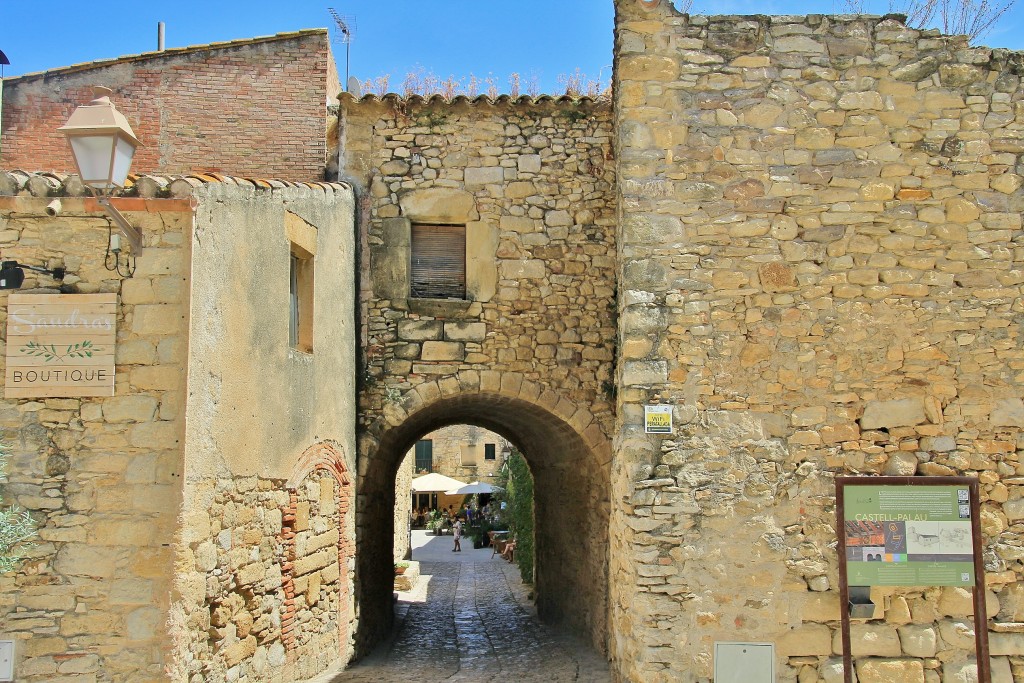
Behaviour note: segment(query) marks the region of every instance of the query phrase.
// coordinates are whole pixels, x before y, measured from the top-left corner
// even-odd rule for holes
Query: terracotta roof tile
[[[586,96],[575,97],[566,95],[557,96],[545,95],[534,96],[524,95],[516,97],[504,94],[492,99],[487,95],[480,95],[471,98],[465,95],[457,95],[450,99],[440,94],[425,96],[414,94],[406,96],[395,93],[387,93],[383,95],[369,94],[357,97],[347,92],[339,94],[339,99],[347,104],[373,104],[384,103],[392,105],[430,106],[435,105],[467,105],[475,107],[483,107],[487,106],[500,107],[512,106],[529,108],[533,107],[580,108],[601,109],[610,107],[610,98],[605,96],[594,98]]]
[[[213,173],[178,176],[129,176],[131,182],[126,185],[123,196],[171,197],[180,198],[190,195],[193,188],[209,184],[235,185],[269,191],[290,188],[305,188],[327,192],[343,189],[350,189],[350,185],[341,181],[331,182],[321,181],[297,182],[274,179],[262,179],[242,178]],[[91,193],[81,182],[76,174],[63,174],[17,170],[5,171],[0,169],[0,196],[11,196],[24,195],[41,197],[48,196],[85,196]]]

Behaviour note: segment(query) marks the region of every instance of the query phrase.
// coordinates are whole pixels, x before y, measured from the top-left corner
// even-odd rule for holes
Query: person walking
[[[460,518],[456,517],[453,527],[454,547],[452,551],[455,552],[461,552],[461,543],[460,543],[462,528],[462,523]]]

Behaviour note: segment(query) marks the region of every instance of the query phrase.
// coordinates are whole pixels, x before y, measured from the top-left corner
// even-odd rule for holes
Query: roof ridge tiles
[[[135,196],[147,198],[182,198],[190,195],[193,189],[206,185],[216,185],[246,187],[262,191],[271,191],[292,188],[304,188],[329,192],[339,189],[349,189],[351,185],[342,181],[317,181],[301,182],[278,179],[251,178],[214,173],[197,173],[181,175],[131,175],[123,196]],[[30,172],[19,169],[9,170],[0,170],[0,196],[67,197],[83,197],[89,195],[88,189],[82,184],[77,174],[64,174],[44,171]]]

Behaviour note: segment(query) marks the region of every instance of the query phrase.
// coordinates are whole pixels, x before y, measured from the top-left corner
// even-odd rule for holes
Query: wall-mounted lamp
[[[56,280],[63,280],[66,274],[66,268],[60,267],[51,269],[23,264],[13,260],[9,260],[0,262],[0,290],[5,289],[19,289],[23,283],[25,275],[24,269],[47,274]]]
[[[124,186],[132,161],[135,150],[140,144],[126,118],[112,104],[109,97],[112,91],[106,88],[94,87],[94,100],[75,109],[65,125],[58,130],[66,135],[83,183],[96,191],[99,196],[97,200],[130,243],[134,256],[142,251],[142,234],[111,204],[110,193]],[[115,257],[115,268],[107,267],[122,274]],[[115,251],[108,242],[108,254]]]

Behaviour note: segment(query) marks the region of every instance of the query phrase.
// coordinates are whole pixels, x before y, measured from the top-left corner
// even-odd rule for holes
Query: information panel
[[[976,581],[971,513],[970,489],[968,485],[846,485],[843,506],[848,586],[974,586]]]
[[[653,433],[672,434],[672,407],[668,405],[644,405],[645,433]]]

